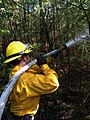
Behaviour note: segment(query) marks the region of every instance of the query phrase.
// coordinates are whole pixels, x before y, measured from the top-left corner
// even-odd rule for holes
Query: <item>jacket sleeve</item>
[[[58,77],[58,76],[56,72],[52,69],[50,69],[50,67],[46,64],[44,64],[41,68],[42,71],[44,75],[40,74],[36,74],[35,77],[34,77],[32,82],[29,87],[30,87],[30,92],[31,96],[35,96],[45,94],[51,93],[55,91],[55,89],[56,91],[59,86]]]

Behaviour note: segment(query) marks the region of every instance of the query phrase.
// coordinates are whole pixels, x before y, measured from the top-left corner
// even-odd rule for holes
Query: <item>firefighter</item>
[[[11,104],[10,105],[10,111],[12,115],[12,120],[34,120],[34,117],[38,110],[39,106],[40,99],[40,95],[53,93],[53,92],[57,90],[59,86],[58,77],[57,73],[52,69],[49,67],[47,63],[45,58],[43,57],[38,57],[37,60],[37,64],[32,65],[29,69],[20,76],[14,87],[11,92],[9,99]],[[8,63],[13,65],[13,69],[11,71],[9,75],[9,79],[11,79],[15,74],[18,71],[24,66],[28,64],[30,62],[31,56],[28,54],[32,51],[27,44],[25,44],[19,41],[13,41],[7,46],[6,51],[6,59],[4,63],[7,64],[5,63],[9,64]]]

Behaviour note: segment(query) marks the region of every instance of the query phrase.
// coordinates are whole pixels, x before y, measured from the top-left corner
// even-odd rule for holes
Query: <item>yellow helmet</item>
[[[7,63],[20,57],[25,53],[28,53],[32,51],[31,49],[30,51],[30,48],[28,44],[23,44],[22,42],[18,41],[14,41],[10,43],[6,49],[6,61],[5,59],[4,63]]]

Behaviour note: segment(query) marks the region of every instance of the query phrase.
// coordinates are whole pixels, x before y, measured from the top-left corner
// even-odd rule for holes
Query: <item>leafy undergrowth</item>
[[[60,87],[59,88],[55,93],[45,96],[42,97],[40,107],[40,120],[90,120],[90,65],[88,62],[88,65],[83,65],[80,67],[74,66],[70,66],[70,70],[62,77],[62,76],[59,78],[60,83]],[[61,79],[62,78],[62,81]]]
[[[90,120],[90,62],[80,62],[82,61],[78,60],[76,62],[74,58],[74,64],[73,62],[69,64],[67,63],[69,62],[65,62],[66,58],[63,62],[63,60],[61,61],[58,60],[57,64],[54,64],[54,69],[58,72],[59,76],[59,80],[60,86],[58,89],[58,90],[51,94],[47,95],[45,95],[41,96],[40,106],[37,114],[35,117],[36,119],[34,120],[37,120],[39,116],[39,120]],[[3,69],[3,64],[1,64],[1,70],[3,70],[3,75],[1,72],[1,78],[0,80],[2,80],[2,84],[0,84],[1,88],[0,90],[2,93],[3,86],[8,82],[7,79],[7,75],[5,78],[5,74],[6,72],[8,73],[6,68],[8,67],[6,66],[5,65]],[[10,120],[10,116],[9,107],[10,106],[9,101],[6,106],[4,111],[2,120]]]

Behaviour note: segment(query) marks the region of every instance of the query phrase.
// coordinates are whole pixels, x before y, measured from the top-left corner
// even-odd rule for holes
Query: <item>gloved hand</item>
[[[42,66],[43,64],[47,64],[46,58],[42,56],[36,58],[37,60],[37,65]]]

